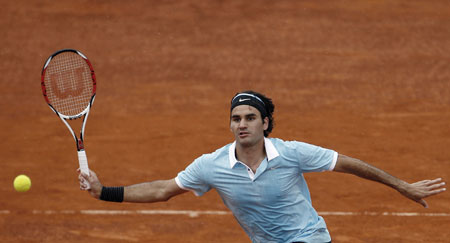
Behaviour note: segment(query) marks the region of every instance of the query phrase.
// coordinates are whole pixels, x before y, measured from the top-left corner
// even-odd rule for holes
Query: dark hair
[[[275,107],[271,99],[262,94],[251,90],[246,90],[248,91],[243,91],[236,94],[235,96],[241,93],[245,93],[254,95],[261,99],[263,101],[265,110],[266,110],[266,115],[264,118],[262,112],[261,114],[261,118],[263,119],[266,117],[268,117],[269,121],[268,127],[264,132],[264,136],[267,137],[272,132],[274,125],[274,121],[273,114]]]

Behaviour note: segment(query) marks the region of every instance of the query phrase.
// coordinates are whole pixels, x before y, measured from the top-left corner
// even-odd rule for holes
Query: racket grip
[[[80,150],[82,151],[78,151],[78,155],[79,165],[81,172],[87,174],[88,176],[90,175],[87,158],[86,153],[84,150]],[[85,185],[86,186],[86,190],[89,189],[90,189],[90,185],[88,181],[84,180],[81,183]]]

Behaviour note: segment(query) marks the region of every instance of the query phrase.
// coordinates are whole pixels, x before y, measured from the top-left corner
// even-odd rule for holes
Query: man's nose
[[[247,123],[243,118],[239,123],[239,128],[246,128],[247,127]]]

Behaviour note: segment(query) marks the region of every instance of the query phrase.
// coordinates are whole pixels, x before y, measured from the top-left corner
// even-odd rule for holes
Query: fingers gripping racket
[[[67,127],[72,135],[76,143],[78,154],[79,164],[81,172],[90,175],[89,170],[88,163],[84,147],[84,132],[87,119],[96,94],[96,80],[93,68],[90,62],[81,52],[71,49],[64,49],[56,52],[47,59],[42,70],[41,85],[44,97],[49,106],[63,122]],[[77,119],[83,117],[79,138],[77,136],[68,121]],[[83,181],[84,184],[88,190],[90,186],[87,181]]]

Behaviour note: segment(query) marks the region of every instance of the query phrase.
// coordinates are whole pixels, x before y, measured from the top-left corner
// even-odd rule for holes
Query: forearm
[[[150,203],[155,202],[165,201],[169,200],[172,195],[166,192],[165,189],[167,185],[167,181],[157,180],[158,181],[148,182],[142,183],[124,187],[124,202]]]
[[[348,173],[358,176],[362,178],[378,182],[386,185],[391,187],[400,192],[408,185],[408,183],[396,177],[391,175],[384,171],[364,162],[360,160],[343,155],[339,155],[337,165],[336,163],[335,171],[339,172]]]
[[[444,187],[445,183],[439,178],[432,180],[423,180],[410,184],[387,173],[380,169],[379,169],[360,160],[343,155],[339,155],[334,171],[348,173],[370,180],[382,183],[391,187],[398,191],[406,197],[420,204],[425,207],[429,207],[425,201],[424,198],[444,192],[447,189]]]
[[[157,180],[152,182],[148,182],[122,187],[104,187],[99,180],[95,172],[91,170],[89,175],[82,173],[78,169],[80,184],[80,189],[86,190],[95,198],[106,201],[119,202],[125,202],[148,203],[166,201],[172,197],[187,192],[187,191],[179,187],[174,179],[164,180]],[[91,186],[91,189],[86,189],[84,181],[87,180]]]

